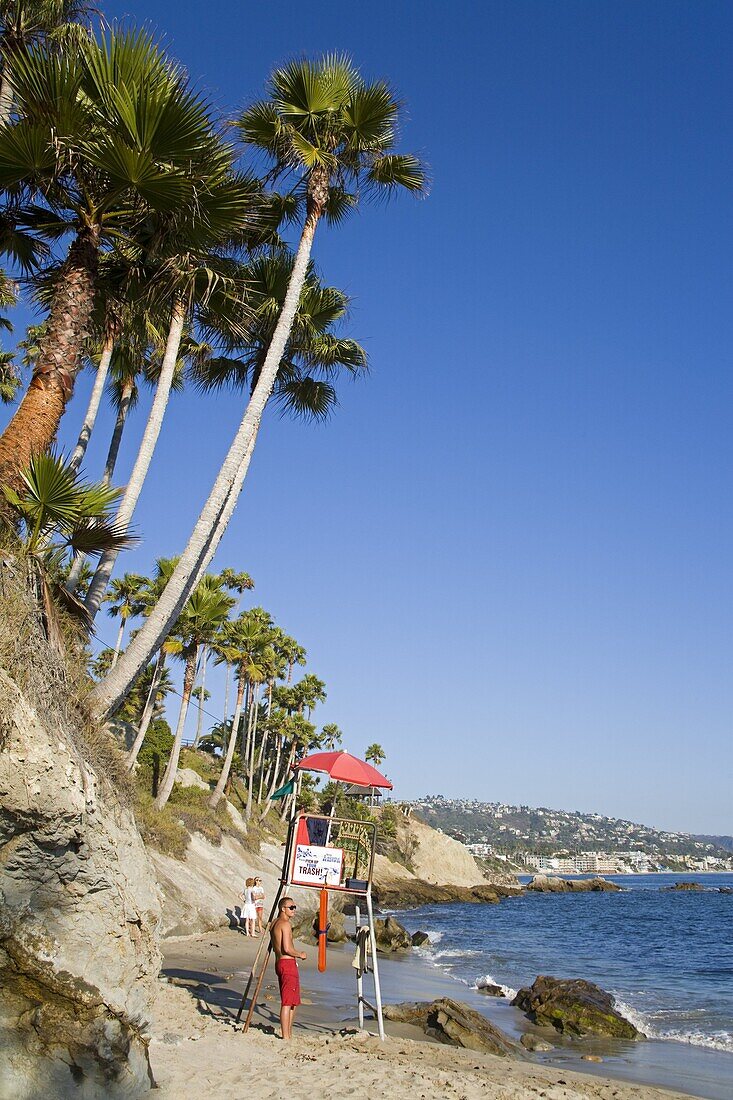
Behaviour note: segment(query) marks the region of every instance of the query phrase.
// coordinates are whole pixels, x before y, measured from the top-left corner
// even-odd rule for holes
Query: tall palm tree
[[[127,572],[123,577],[117,580],[112,587],[108,595],[108,614],[112,617],[119,617],[120,621],[117,638],[110,665],[112,669],[117,662],[122,644],[126,624],[129,618],[138,614],[142,611],[143,606],[141,598],[144,580],[142,576]]]
[[[181,219],[181,211],[199,209],[212,169],[231,165],[231,152],[223,145],[203,100],[189,90],[184,72],[172,65],[146,32],[111,33],[99,43],[89,39],[60,56],[35,46],[13,57],[13,77],[19,117],[15,124],[0,128],[0,184],[9,194],[4,217],[52,242],[70,233],[73,239],[56,281],[46,333],[42,340],[31,383],[17,411],[0,438],[0,481],[11,484],[30,455],[49,447],[73,390],[91,317],[102,247],[109,242],[134,247],[136,235],[152,213],[163,219]],[[228,209],[235,225],[240,212],[233,201]]]
[[[187,713],[194,681],[196,658],[200,646],[210,641],[226,621],[234,600],[223,591],[221,578],[206,574],[187,602],[177,625],[177,631],[182,643],[181,656],[184,662],[184,674],[179,713],[173,745],[164,776],[154,803],[156,809],[161,810],[169,799],[175,780]]]
[[[138,309],[136,318],[129,314],[128,326],[123,337],[116,340],[108,367],[110,378],[107,388],[110,401],[117,414],[109,446],[102,481],[108,484],[114,473],[124,430],[129,412],[137,405],[139,398],[139,379],[143,378],[147,382],[153,384],[159,379],[161,371],[161,349],[155,345],[159,342],[159,335],[147,311]],[[175,365],[168,392],[176,392],[183,389],[184,365],[180,357]],[[69,591],[74,591],[84,563],[82,559],[78,559],[71,570],[66,586]],[[129,486],[122,491],[117,521],[128,512],[122,507],[129,492]],[[106,556],[102,555],[85,594],[85,601],[90,600],[89,591]],[[98,373],[104,368],[100,360]],[[78,454],[79,444],[73,455]],[[71,465],[75,462],[72,456]]]
[[[235,177],[220,164],[212,164],[207,193],[190,218],[182,218],[175,234],[171,232],[166,244],[168,273],[174,268],[169,330],[153,400],[135,462],[118,510],[118,523],[130,523],[154,455],[175,377],[185,327],[197,305],[204,303],[211,309],[235,301],[241,318],[248,315],[240,266],[216,255],[217,244],[226,244],[230,235],[229,209],[254,213],[259,203],[259,185],[250,177]],[[102,556],[85,603],[92,620],[99,610],[117,555],[111,554]],[[202,208],[206,213],[206,221],[201,220]]]
[[[179,613],[186,598],[215,553],[241,491],[265,407],[274,386],[306,278],[316,229],[322,217],[337,221],[356,205],[358,192],[388,194],[400,188],[419,195],[425,191],[425,173],[417,157],[394,153],[399,112],[399,102],[385,83],[367,84],[347,58],[326,56],[317,62],[298,61],[276,71],[271,79],[269,99],[250,108],[238,123],[246,145],[262,150],[273,162],[274,173],[296,175],[294,195],[305,215],[285,300],[260,375],[232,444],[170,582],[158,606],[113,672],[93,690],[93,703],[103,712],[119,700]]]

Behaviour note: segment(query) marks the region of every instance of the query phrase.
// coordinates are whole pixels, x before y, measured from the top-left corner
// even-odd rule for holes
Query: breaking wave
[[[667,1041],[674,1041],[733,1054],[733,1032],[721,1030],[710,1033],[706,1033],[698,1029],[686,1030],[680,1028],[658,1027],[650,1016],[646,1015],[618,998],[613,998],[616,1009],[648,1038]]]

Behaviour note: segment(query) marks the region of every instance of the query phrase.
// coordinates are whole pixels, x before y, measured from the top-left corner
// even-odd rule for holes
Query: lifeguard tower
[[[280,901],[291,885],[320,891],[317,935],[319,971],[326,969],[327,905],[329,892],[353,895],[354,899],[357,1013],[360,1027],[364,1024],[365,1009],[370,1010],[376,1019],[380,1039],[384,1040],[384,1030],[371,888],[378,827],[371,821],[305,813],[294,813],[290,820],[280,882],[266,926],[268,933]],[[295,810],[300,775],[306,770],[324,772],[336,781],[368,787],[391,789],[392,783],[367,763],[344,752],[312,754],[296,765]],[[247,1033],[259,997],[272,950],[267,935],[260,943],[236,1018],[238,1023],[249,1000],[243,1031]],[[370,974],[373,978],[373,1003],[364,994],[364,977]]]

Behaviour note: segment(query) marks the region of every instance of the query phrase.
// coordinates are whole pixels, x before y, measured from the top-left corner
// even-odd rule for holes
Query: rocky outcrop
[[[566,879],[555,876],[550,876],[543,874],[537,874],[525,887],[526,891],[559,893],[574,892],[616,892],[621,890],[620,886],[601,877],[590,879]]]
[[[616,1010],[612,996],[591,982],[577,979],[558,979],[546,976],[539,976],[531,987],[521,989],[511,1003],[520,1008],[535,1023],[541,1026],[551,1026],[560,1032],[571,1036],[600,1035],[623,1039],[636,1039],[644,1037],[633,1024]]]
[[[391,916],[387,916],[386,920],[380,919],[375,920],[375,934],[377,950],[386,953],[412,948],[412,940],[410,935],[401,923]]]
[[[377,884],[372,893],[378,907],[402,910],[420,907],[424,905],[454,902],[497,904],[504,898],[518,896],[521,892],[519,887],[514,888],[496,884],[481,884],[470,887],[431,884],[411,877]]]
[[[418,1002],[384,1006],[385,1019],[419,1026],[428,1035],[442,1042],[472,1050],[503,1056],[518,1056],[521,1052],[516,1044],[478,1012],[461,1002],[448,998],[444,998],[431,1002]]]
[[[0,1099],[37,1100],[41,1097],[121,1100],[143,1095],[152,1085],[148,1059],[148,1024],[160,963],[157,940],[160,905],[153,874],[131,812],[82,759],[71,732],[47,709],[43,721],[15,683],[0,671],[0,1025],[2,1048],[0,1063]]]
[[[670,886],[659,887],[662,892],[702,892],[706,889],[702,884],[695,882],[677,882]]]

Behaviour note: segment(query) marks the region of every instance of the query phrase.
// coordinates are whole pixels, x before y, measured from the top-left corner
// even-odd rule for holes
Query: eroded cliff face
[[[0,670],[0,1100],[135,1098],[151,1087],[146,1033],[161,959],[157,943],[160,905],[151,865],[131,814],[82,761],[70,735],[59,722],[39,715],[13,681]]]

